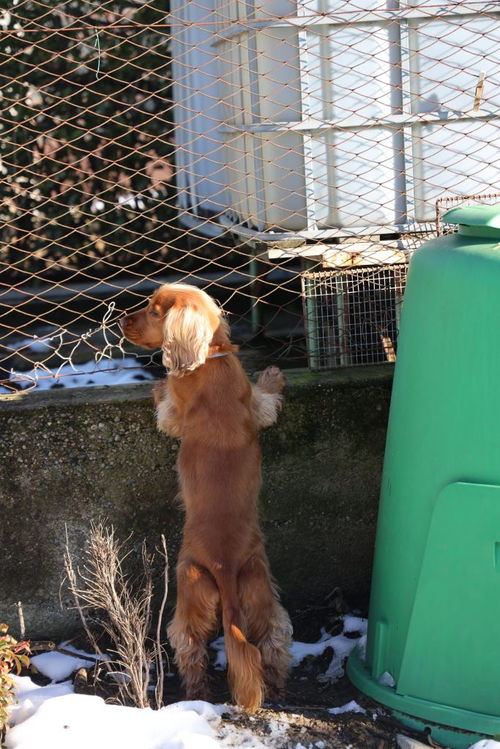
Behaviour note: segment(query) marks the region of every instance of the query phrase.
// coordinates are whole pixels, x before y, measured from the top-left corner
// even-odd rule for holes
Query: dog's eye
[[[148,310],[148,311],[151,316],[155,318],[160,318],[161,316],[159,312],[153,309]]]

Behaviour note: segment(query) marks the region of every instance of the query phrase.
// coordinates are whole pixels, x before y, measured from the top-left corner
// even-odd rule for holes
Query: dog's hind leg
[[[184,684],[187,699],[209,699],[209,693],[206,670],[208,662],[207,643],[217,626],[217,608],[219,600],[218,589],[211,575],[202,567],[185,559],[177,566],[177,601],[175,614],[168,628],[169,640],[175,651],[175,660]]]
[[[290,648],[292,629],[288,614],[279,602],[276,588],[271,578],[268,562],[263,549],[259,553],[251,557],[240,572],[238,579],[238,591],[248,639],[256,645],[261,653],[262,663],[267,695],[273,699],[279,698],[282,694],[291,662]]]

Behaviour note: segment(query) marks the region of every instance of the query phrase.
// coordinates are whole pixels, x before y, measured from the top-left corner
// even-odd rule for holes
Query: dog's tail
[[[222,571],[215,576],[221,598],[222,616],[226,651],[228,662],[228,679],[234,701],[249,712],[253,712],[261,706],[264,698],[264,682],[261,655],[257,647],[248,642],[241,628],[241,617],[237,589],[237,579],[234,573]]]

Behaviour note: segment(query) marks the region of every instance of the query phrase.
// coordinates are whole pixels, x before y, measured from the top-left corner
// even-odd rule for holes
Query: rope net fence
[[[498,180],[500,103],[500,11],[497,0],[266,0],[53,0],[6,0],[0,12],[0,392],[151,379],[162,374],[161,356],[136,349],[122,339],[118,321],[123,312],[139,308],[160,283],[177,280],[201,286],[225,308],[246,369],[254,372],[272,361],[284,367],[333,367],[395,360],[397,332],[408,262],[413,251],[438,230],[445,201],[500,201]]]

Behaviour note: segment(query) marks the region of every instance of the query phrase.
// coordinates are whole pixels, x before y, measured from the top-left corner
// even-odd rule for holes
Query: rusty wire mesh
[[[393,320],[392,278],[399,277],[413,249],[435,229],[435,203],[445,197],[497,192],[500,72],[495,57],[500,44],[500,17],[497,1],[423,0],[181,0],[61,0],[12,0],[0,12],[0,224],[0,387],[4,390],[100,383],[103,373],[115,373],[114,382],[160,375],[161,359],[138,351],[121,340],[117,320],[123,310],[138,307],[157,285],[171,279],[199,284],[225,306],[246,367],[253,371],[273,360],[285,366],[336,366],[370,360],[366,351],[318,354],[322,342],[307,325],[312,300],[302,305],[303,288],[315,273],[331,274],[345,268],[366,269],[341,275],[346,284],[370,274],[389,290],[373,293]],[[396,333],[392,324],[390,345],[379,338],[376,361],[394,359]],[[339,319],[334,314],[325,333],[327,340],[339,340]]]
[[[500,192],[491,193],[476,195],[444,196],[436,201],[436,235],[440,236],[447,233],[455,233],[457,230],[457,226],[444,222],[443,217],[445,212],[457,207],[469,205],[494,205],[500,203]]]

